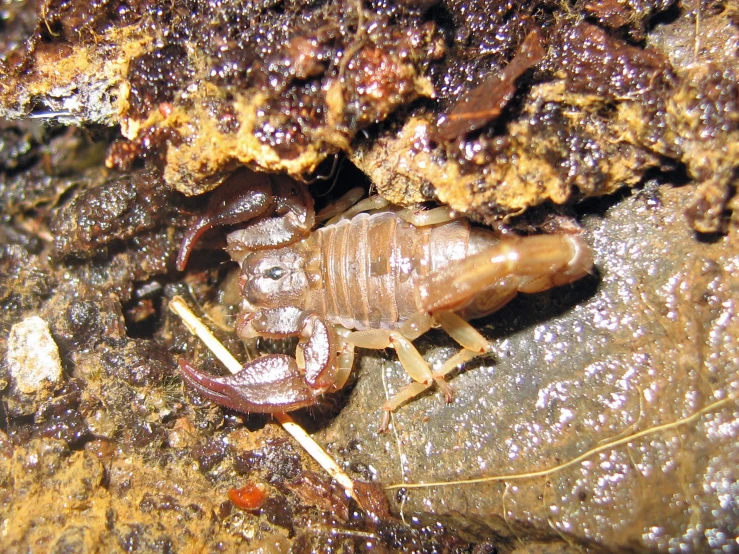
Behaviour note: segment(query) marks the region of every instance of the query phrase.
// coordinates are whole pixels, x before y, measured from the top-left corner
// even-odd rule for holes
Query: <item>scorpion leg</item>
[[[451,392],[444,378],[449,373],[466,362],[492,349],[489,342],[469,324],[456,314],[452,312],[439,312],[433,317],[451,337],[464,347],[443,364],[439,371],[432,373],[421,357],[423,369],[416,358],[412,361],[404,360],[401,353],[404,350],[398,350],[398,356],[407,372],[416,380],[404,387],[383,405],[383,417],[380,427],[380,431],[387,430],[389,423],[389,414],[394,411],[400,406],[425,391],[434,383],[443,384],[439,387],[447,394]],[[357,337],[357,342],[363,342],[362,347],[368,344],[383,345],[381,338],[387,332],[381,332],[379,338],[374,336],[375,332],[371,336]],[[412,347],[419,359],[420,354]],[[447,401],[451,400],[451,396],[447,396]]]
[[[336,327],[335,331],[338,338],[337,345],[336,372],[332,388],[336,390],[343,388],[347,381],[352,370],[354,358],[354,346],[349,340],[351,331],[342,327]]]
[[[442,206],[435,208],[426,210],[422,210],[406,208],[396,212],[397,216],[416,227],[421,227],[442,224],[458,219],[462,216],[448,206]]]
[[[458,315],[450,311],[442,311],[434,314],[434,318],[451,337],[466,349],[480,354],[491,351],[491,346],[487,340],[473,327]]]
[[[375,195],[364,199],[359,200],[342,211],[331,217],[327,223],[329,225],[334,224],[341,220],[352,218],[360,213],[383,209],[389,205],[389,202],[380,196]],[[338,202],[343,203],[346,198],[353,194],[354,189],[352,189]]]
[[[371,349],[382,349],[391,347],[396,350],[400,363],[408,374],[415,382],[400,391],[382,406],[387,415],[401,404],[418,394],[436,382],[448,403],[453,399],[453,392],[449,384],[444,380],[443,375],[434,375],[429,366],[408,338],[397,331],[389,330],[370,329],[351,333],[348,340],[355,346]],[[385,429],[388,416],[384,415],[380,429]]]
[[[394,396],[384,403],[383,408],[383,415],[379,430],[381,433],[389,428],[390,414],[403,404],[411,400],[422,393],[430,387],[431,383],[427,384],[414,381],[397,392]],[[480,353],[464,348],[443,363],[441,368],[433,374],[435,380],[443,378],[457,368],[479,355]]]
[[[223,184],[218,187],[211,197],[205,215],[193,226],[188,230],[181,244],[177,259],[177,270],[183,271],[195,243],[207,230],[220,225],[226,225],[244,222],[264,214],[273,203],[272,188],[269,178],[265,175],[251,172],[245,169],[235,171]]]
[[[363,189],[352,189],[334,205],[322,211],[316,218],[320,221],[328,218],[328,224],[333,224],[344,219],[350,219],[360,213],[385,209],[390,206],[390,202],[379,196],[373,196],[360,200],[355,200],[357,192]],[[408,208],[393,210],[399,218],[417,227],[436,225],[449,222],[457,219],[461,216],[447,206],[442,206],[428,210]]]
[[[360,202],[365,192],[362,187],[354,187],[337,200],[324,207],[320,212],[316,214],[316,223],[323,223],[339,216],[340,216],[355,205]]]

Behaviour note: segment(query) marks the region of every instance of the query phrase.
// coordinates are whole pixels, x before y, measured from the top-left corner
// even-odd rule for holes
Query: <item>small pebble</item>
[[[61,381],[63,373],[58,347],[51,335],[48,324],[41,318],[37,316],[32,316],[13,326],[9,334],[7,356],[6,358],[12,385],[17,392],[30,395],[34,394],[44,387],[55,385]]]

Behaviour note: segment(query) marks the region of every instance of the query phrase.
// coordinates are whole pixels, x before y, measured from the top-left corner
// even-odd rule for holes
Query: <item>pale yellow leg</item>
[[[321,223],[342,214],[359,202],[364,195],[364,189],[360,187],[356,187],[351,189],[339,199],[329,204],[318,213],[316,215],[316,222]]]
[[[375,349],[394,348],[397,352],[400,363],[411,378],[415,381],[428,387],[435,382],[444,394],[448,402],[452,400],[453,394],[451,388],[443,378],[436,378],[427,363],[409,340],[397,331],[391,330],[366,330],[353,332],[348,340],[356,346],[364,348]]]
[[[460,366],[483,353],[491,351],[491,346],[485,338],[467,322],[453,312],[440,312],[435,314],[434,318],[448,334],[464,347],[444,363],[438,371],[432,374],[434,382],[448,384],[443,379],[446,375]],[[386,402],[382,407],[385,412],[380,429],[385,431],[389,422],[389,414],[401,405],[417,396],[430,387],[432,383],[427,378],[422,381],[418,379],[402,389]],[[402,364],[406,367],[402,360],[401,351],[395,346]]]
[[[414,382],[404,387],[383,404],[382,408],[384,413],[379,430],[381,432],[388,429],[390,417],[390,413],[394,411],[403,404],[411,400],[419,395],[429,388],[432,384]],[[479,355],[478,353],[467,349],[463,349],[447,360],[438,371],[434,373],[434,379],[436,382],[463,364]]]
[[[409,340],[396,331],[375,329],[371,330],[356,331],[350,335],[349,340],[356,346],[371,349],[377,349],[394,348],[402,365],[411,378],[419,382],[433,382],[432,373],[428,365]]]
[[[354,358],[354,344],[348,341],[351,331],[338,326],[335,330],[338,340],[337,349],[335,381],[333,387],[336,391],[342,389],[346,383],[352,370]]]
[[[432,385],[417,382],[413,382],[404,387],[382,405],[383,414],[379,429],[379,432],[383,432],[389,428],[390,414],[407,401],[411,400],[429,388]]]
[[[403,209],[395,212],[397,216],[416,227],[421,227],[446,223],[457,219],[462,216],[447,206],[442,206],[428,210],[423,210]]]
[[[355,187],[338,200],[332,203],[316,215],[316,222],[327,221],[327,225],[333,224],[343,219],[349,219],[360,213],[387,208],[390,204],[387,200],[377,195],[360,200],[364,192],[361,188]],[[446,223],[457,219],[462,216],[446,205],[428,210],[423,210],[406,208],[402,209],[393,209],[397,216],[416,227],[421,227]]]
[[[455,313],[450,311],[442,311],[434,314],[434,318],[451,337],[466,349],[477,352],[480,354],[491,351],[491,346],[487,340],[473,327],[467,322]]]
[[[326,223],[329,225],[344,219],[349,219],[360,213],[374,210],[383,209],[389,205],[388,201],[378,196],[372,196],[358,202],[339,215],[331,219]]]
[[[440,378],[444,377],[467,362],[479,356],[479,353],[474,351],[463,348],[453,356],[444,362],[444,363],[438,371],[434,373],[435,377]]]
[[[412,341],[425,333],[432,328],[434,320],[431,315],[423,312],[418,312],[401,324],[398,328],[398,330],[403,336]]]

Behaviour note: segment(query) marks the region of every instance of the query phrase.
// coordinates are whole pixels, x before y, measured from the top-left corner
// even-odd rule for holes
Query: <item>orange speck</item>
[[[244,487],[237,489],[229,489],[228,496],[232,503],[238,508],[245,510],[255,510],[259,509],[267,498],[266,490],[264,485],[259,483],[247,483]]]
[[[172,104],[167,102],[163,102],[159,104],[159,110],[161,115],[166,118],[166,117],[170,116],[174,109]]]

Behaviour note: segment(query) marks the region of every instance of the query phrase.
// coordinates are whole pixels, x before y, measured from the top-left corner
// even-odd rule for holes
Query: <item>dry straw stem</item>
[[[274,416],[282,426],[308,453],[313,459],[331,475],[346,491],[351,496],[357,500],[354,490],[354,484],[352,480],[339,466],[336,461],[297,424],[286,413],[279,413]],[[180,317],[191,333],[197,336],[226,367],[232,373],[236,373],[242,369],[242,365],[222,344],[190,309],[181,297],[177,296],[172,299],[169,306],[172,311]]]

